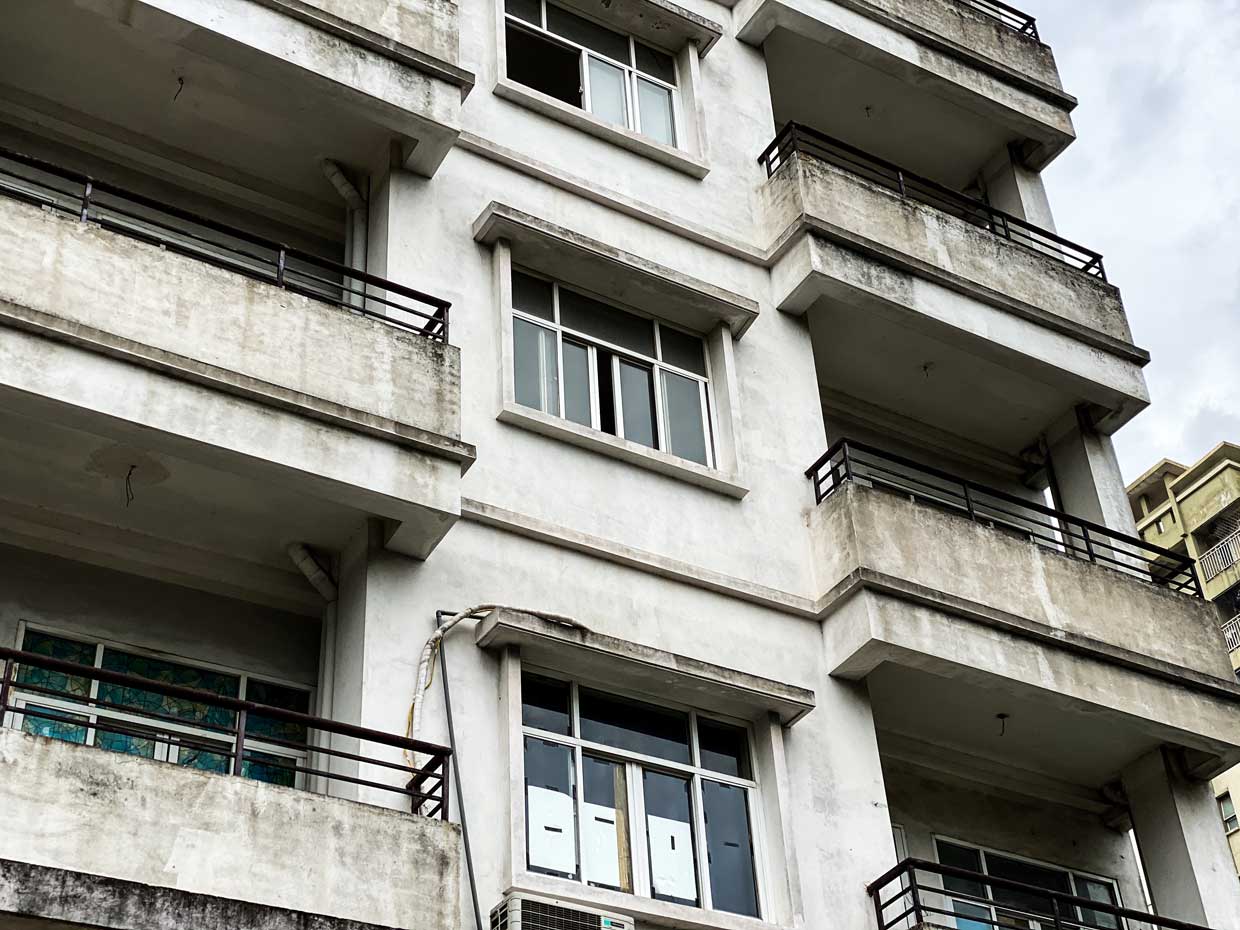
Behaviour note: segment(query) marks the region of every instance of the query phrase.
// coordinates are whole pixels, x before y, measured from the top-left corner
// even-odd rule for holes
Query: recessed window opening
[[[747,729],[688,710],[672,709],[599,692],[569,681],[527,672],[522,674],[527,862],[529,870],[654,899],[755,917],[761,916],[754,848],[754,780]]]
[[[665,323],[620,309],[559,284],[516,270],[512,271],[513,341],[515,396],[519,404],[712,468],[714,464],[711,418],[709,363],[703,339]]]
[[[505,0],[505,29],[508,78],[588,111],[605,121],[645,135],[667,146],[677,146],[678,75],[675,59],[669,54],[545,0]]]
[[[1240,818],[1238,818],[1236,808],[1230,792],[1226,792],[1217,798],[1221,817],[1224,823],[1225,831],[1229,834],[1236,832],[1240,829]]]

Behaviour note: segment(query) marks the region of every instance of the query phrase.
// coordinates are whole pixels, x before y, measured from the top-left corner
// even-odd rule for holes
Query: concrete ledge
[[[777,714],[785,725],[790,725],[815,707],[815,695],[811,691],[676,654],[553,622],[534,615],[499,609],[478,623],[475,633],[477,644],[484,648],[520,647],[523,660],[605,681],[640,693],[657,694],[678,702],[750,720],[763,720],[769,712]]]
[[[306,930],[392,930],[378,925],[159,887],[78,872],[0,859],[0,912],[7,930],[43,929],[54,930],[65,925],[116,930]]]
[[[567,284],[576,285],[594,293],[606,294],[610,299],[682,325],[703,334],[721,323],[728,325],[735,337],[740,337],[758,316],[757,302],[535,216],[493,200],[472,224],[474,241],[490,245],[502,239],[510,243],[513,263],[548,275]]]
[[[704,57],[723,34],[723,25],[668,0],[626,0],[622,3],[616,3],[612,0],[562,0],[564,5],[584,12],[622,32],[630,34],[655,46],[674,51],[687,44],[695,44],[699,57]]]

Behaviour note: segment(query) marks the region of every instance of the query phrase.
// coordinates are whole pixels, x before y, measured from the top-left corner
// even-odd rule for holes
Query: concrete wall
[[[311,5],[346,22],[356,25],[403,45],[435,56],[453,64],[457,63],[459,48],[457,5],[453,0],[309,0]]]
[[[459,829],[452,824],[245,780],[87,748],[6,729],[0,731],[0,799],[5,815],[0,840],[0,858],[278,907],[411,930],[459,928]]]

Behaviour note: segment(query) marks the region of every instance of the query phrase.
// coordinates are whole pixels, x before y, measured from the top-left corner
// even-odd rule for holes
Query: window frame
[[[706,337],[636,309],[619,305],[614,301],[574,285],[563,285],[558,280],[511,263],[508,275],[520,274],[552,284],[552,321],[520,309],[510,297],[508,310],[514,318],[555,333],[558,395],[556,412],[534,408],[547,415],[640,445],[644,450],[653,448],[624,436],[622,392],[620,388],[620,363],[623,358],[650,371],[655,410],[655,437],[658,443],[653,449],[676,459],[713,470],[718,467],[718,433],[711,355]],[[648,320],[653,324],[655,358],[563,325],[560,321],[560,287],[602,303],[609,308]],[[663,371],[698,382],[706,460],[704,464],[678,455],[671,450],[669,424],[667,420]],[[587,425],[568,418],[565,413],[564,339],[587,346],[591,423]],[[664,327],[692,338],[701,344],[705,376],[662,361],[662,331]],[[598,352],[600,348],[612,354],[613,413],[616,431],[613,435],[602,429],[598,369]],[[516,357],[514,352],[512,378],[516,382]]]
[[[703,779],[745,789],[757,916],[731,915],[737,918],[766,921],[771,906],[766,879],[761,797],[763,789],[758,767],[754,731],[750,722],[607,686],[601,686],[554,669],[521,662],[517,673],[521,684],[515,713],[521,748],[521,816],[525,819],[525,848],[519,852],[525,871],[572,883],[581,888],[624,894],[649,901],[701,910],[714,911],[707,850],[707,840],[702,791]],[[570,748],[573,754],[575,811],[578,876],[574,878],[529,865],[528,818],[525,805],[524,741],[530,737]],[[698,905],[653,896],[641,773],[643,769],[689,779]],[[583,873],[581,812],[584,804],[584,754],[624,764],[629,818],[628,830],[632,891],[588,883]],[[586,740],[580,734],[580,691],[582,687],[612,697],[688,714],[690,763],[682,763]],[[741,729],[745,734],[752,778],[746,779],[702,768],[698,732],[698,719],[706,719]],[[569,686],[569,735],[526,726],[522,713],[526,674],[562,682]]]
[[[1216,798],[1224,829],[1228,836],[1240,831],[1240,815],[1237,811],[1233,797],[1230,791],[1225,791]],[[1224,808],[1224,802],[1231,805],[1232,813],[1228,816]]]
[[[506,29],[510,26],[527,31],[545,40],[577,52],[579,76],[583,111],[609,125],[635,133],[655,144],[683,150],[685,134],[681,95],[682,74],[678,56],[580,11],[544,0],[539,0],[540,23],[534,24],[508,11],[504,0],[498,0],[505,39],[505,64],[507,60]],[[550,30],[548,26],[547,6],[552,6],[624,36],[628,41],[629,62],[623,62]],[[625,122],[621,124],[609,121],[595,112],[591,90],[589,60],[591,56],[624,72],[625,106]],[[640,104],[638,98],[639,80],[646,80],[670,92],[672,142],[664,142],[644,132],[641,127]],[[676,82],[672,84],[637,67],[636,49],[639,42],[671,58]],[[521,84],[531,90],[538,89]],[[507,66],[503,77],[507,78]]]
[[[155,720],[137,713],[79,703],[70,699],[24,691],[15,678],[12,687],[12,703],[17,707],[32,706],[87,718],[85,741],[77,745],[103,749],[95,743],[97,731],[94,724],[100,718],[150,731],[162,737],[190,736],[207,744],[216,743],[224,754],[235,750],[236,736],[227,736],[212,730],[166,720]],[[21,619],[17,625],[15,648],[22,650],[27,631],[31,631],[89,646],[94,645],[95,653],[92,669],[101,669],[105,649],[171,662],[198,670],[226,674],[238,678],[238,699],[245,701],[250,678],[305,693],[311,713],[315,706],[316,689],[275,676],[255,675],[240,669],[137,646],[72,629]],[[314,747],[309,738],[304,751],[295,751],[283,746],[272,745],[260,738],[247,735],[245,741],[246,749],[289,760],[299,767],[306,767]],[[167,741],[156,741],[151,759],[178,764],[178,745]],[[15,708],[0,717],[0,726],[22,730],[25,715]],[[294,787],[303,790],[308,786],[305,772],[294,772]],[[92,676],[87,700],[97,700],[100,681]],[[229,774],[232,769],[232,757],[228,756]]]
[[[1114,878],[1030,857],[1021,855],[959,839],[935,832],[932,836],[935,861],[940,862],[939,842],[946,843],[978,852],[982,867],[982,874],[991,878],[987,856],[993,855],[1013,861],[1040,867],[1068,875],[1073,896],[1085,897],[1079,893],[1078,878],[1109,885],[1114,895],[1116,907],[1124,907],[1120,883]],[[961,902],[980,907],[985,906],[990,909],[990,920],[995,922],[992,926],[998,926],[998,910],[1003,908],[994,901],[991,889],[987,886],[988,905],[981,905],[974,901]],[[1034,930],[1051,930],[1054,922],[1050,917],[1043,920],[1032,919]],[[1074,922],[1082,927],[1089,927],[1079,913],[1080,907]],[[942,893],[948,901],[954,901],[951,890],[944,888]],[[970,920],[967,916],[957,914],[955,919]],[[1117,919],[1119,930],[1124,930],[1124,923]]]

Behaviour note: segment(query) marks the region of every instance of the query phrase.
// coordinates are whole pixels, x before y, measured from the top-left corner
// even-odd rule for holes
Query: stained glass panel
[[[253,702],[305,714],[309,714],[309,693],[303,690],[278,685],[249,678],[247,682],[246,699]],[[248,737],[273,739],[305,745],[308,740],[307,728],[301,724],[282,721],[251,712],[247,717],[245,730]]]
[[[178,745],[177,750],[176,761],[178,765],[203,771],[226,774],[230,771],[231,758],[228,753],[230,748],[221,747],[221,751],[214,751],[200,744],[196,743],[191,745]]]
[[[23,639],[23,650],[50,658],[91,666],[95,664],[96,648],[93,644],[83,643],[28,629]],[[79,676],[39,668],[32,665],[20,665],[16,678],[18,684],[44,689],[75,698],[89,698],[91,681],[87,675]]]
[[[22,730],[27,733],[84,745],[86,743],[88,717],[68,713],[50,708],[27,705],[22,720]]]
[[[155,758],[156,741],[151,738],[128,733],[118,733],[96,729],[94,744],[105,750],[149,758]]]
[[[132,675],[163,683],[208,691],[222,696],[238,697],[240,681],[237,676],[197,668],[156,658],[104,648],[102,668]],[[158,694],[135,687],[101,683],[98,692],[99,699],[139,711],[169,715],[189,722],[227,728],[234,725],[234,715],[231,711],[202,703]]]
[[[294,788],[296,779],[296,772],[290,767],[297,764],[296,760],[259,752],[247,752],[242,771],[244,777],[266,783]]]

